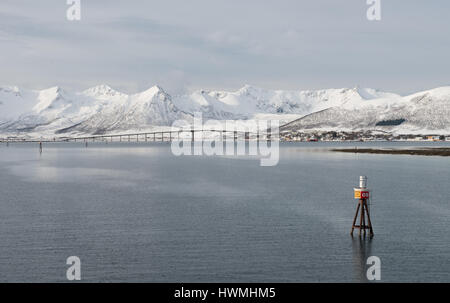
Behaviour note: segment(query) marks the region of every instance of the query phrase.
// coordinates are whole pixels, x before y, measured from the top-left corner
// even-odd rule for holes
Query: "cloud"
[[[383,16],[380,22],[369,22],[365,19],[366,1],[354,0],[339,2],[331,0],[305,1],[209,1],[203,0],[155,2],[137,0],[132,2],[118,1],[82,1],[82,21],[70,22],[65,19],[66,1],[43,1],[3,0],[0,5],[0,83],[39,88],[56,85],[68,86],[75,89],[81,89],[105,82],[129,92],[159,83],[169,91],[181,92],[189,88],[237,88],[246,83],[276,88],[291,88],[349,87],[357,84],[401,92],[415,91],[424,88],[448,84],[450,63],[447,59],[450,43],[446,38],[450,33],[450,21],[443,12],[450,6],[446,1],[438,0],[439,4],[404,0],[383,2]]]

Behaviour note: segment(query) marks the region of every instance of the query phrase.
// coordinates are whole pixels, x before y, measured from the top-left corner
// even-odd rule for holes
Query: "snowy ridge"
[[[199,90],[187,95],[171,96],[158,86],[154,86],[142,92],[134,94],[125,94],[103,84],[78,92],[71,92],[58,87],[54,87],[42,90],[28,90],[15,87],[0,87],[0,134],[16,136],[71,136],[89,134],[99,134],[149,130],[161,127],[169,127],[176,120],[191,121],[195,112],[202,112],[204,120],[212,119],[221,120],[278,119],[282,123],[288,123],[281,129],[288,130],[313,129],[327,129],[356,130],[380,128],[388,131],[435,132],[447,132],[450,128],[450,87],[444,87],[418,93],[404,97],[391,93],[361,87],[338,89],[308,90],[268,90],[247,85],[236,91],[223,91]]]
[[[398,96],[377,98],[363,102],[358,102],[353,100],[342,105],[326,109],[303,117],[287,124],[282,127],[282,131],[308,131],[306,130],[345,131],[379,130],[402,134],[450,134],[450,87],[442,87],[418,93],[403,97]]]

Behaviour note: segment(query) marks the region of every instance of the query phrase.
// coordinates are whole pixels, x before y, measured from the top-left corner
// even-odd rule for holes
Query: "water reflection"
[[[362,282],[368,282],[366,275],[366,273],[368,266],[366,265],[367,259],[371,256],[372,244],[373,240],[368,237],[356,237],[356,236],[352,238],[353,265],[354,273],[354,277],[355,281]]]

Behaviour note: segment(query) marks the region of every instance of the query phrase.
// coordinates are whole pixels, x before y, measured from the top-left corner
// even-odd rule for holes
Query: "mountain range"
[[[142,92],[134,94],[126,94],[113,89],[107,85],[99,85],[80,92],[73,92],[57,87],[40,90],[31,90],[8,86],[0,87],[0,135],[5,136],[76,136],[80,135],[146,131],[171,126],[174,121],[181,119],[191,121],[195,112],[202,112],[203,119],[226,120],[279,119],[283,125],[281,130],[296,131],[321,130],[344,130],[348,131],[369,130],[381,130],[400,133],[450,133],[450,87],[442,87],[405,96],[368,88],[354,88],[311,90],[272,90],[259,88],[247,85],[236,91],[197,90],[189,94],[171,96],[158,86],[154,86]]]

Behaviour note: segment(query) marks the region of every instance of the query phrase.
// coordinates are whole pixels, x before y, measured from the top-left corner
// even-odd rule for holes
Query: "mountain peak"
[[[8,91],[15,92],[19,92],[19,88],[16,86],[9,86],[5,85],[7,86],[0,86],[0,91],[5,91],[10,92]]]
[[[236,92],[240,93],[238,94],[249,95],[259,93],[263,90],[260,88],[258,88],[248,84],[246,84]]]
[[[21,95],[20,90],[17,86],[2,86],[4,87],[0,87],[0,94],[1,92],[13,94],[17,96],[19,96]]]
[[[166,93],[162,87],[158,85],[155,85],[153,86],[149,89],[157,92],[161,92],[166,94]]]
[[[54,87],[50,87],[46,89],[41,90],[41,92],[49,92],[60,93],[62,91],[61,87],[57,86],[52,86]]]
[[[58,86],[55,86],[45,89],[39,91],[39,94],[40,98],[56,98],[65,94],[65,91],[60,87]]]
[[[120,93],[109,86],[110,85],[105,84],[101,84],[96,86],[95,86],[88,89],[83,92],[85,94],[91,96],[113,96],[119,94],[121,94]]]
[[[157,95],[160,94],[165,95],[163,96],[168,96],[168,94],[158,85],[154,85],[148,89],[138,94],[139,95],[145,98],[152,98]]]
[[[350,91],[358,97],[359,97],[364,100],[368,100],[384,98],[395,98],[400,97],[400,96],[394,93],[385,92],[378,89],[369,88],[365,88],[358,85],[351,89],[344,89],[344,91]]]
[[[47,109],[51,108],[53,103],[58,100],[63,99],[64,99],[64,94],[63,90],[59,87],[57,86],[53,86],[55,87],[50,87],[50,88],[39,91],[38,98],[37,97],[38,103],[32,108],[35,112],[39,113]]]

